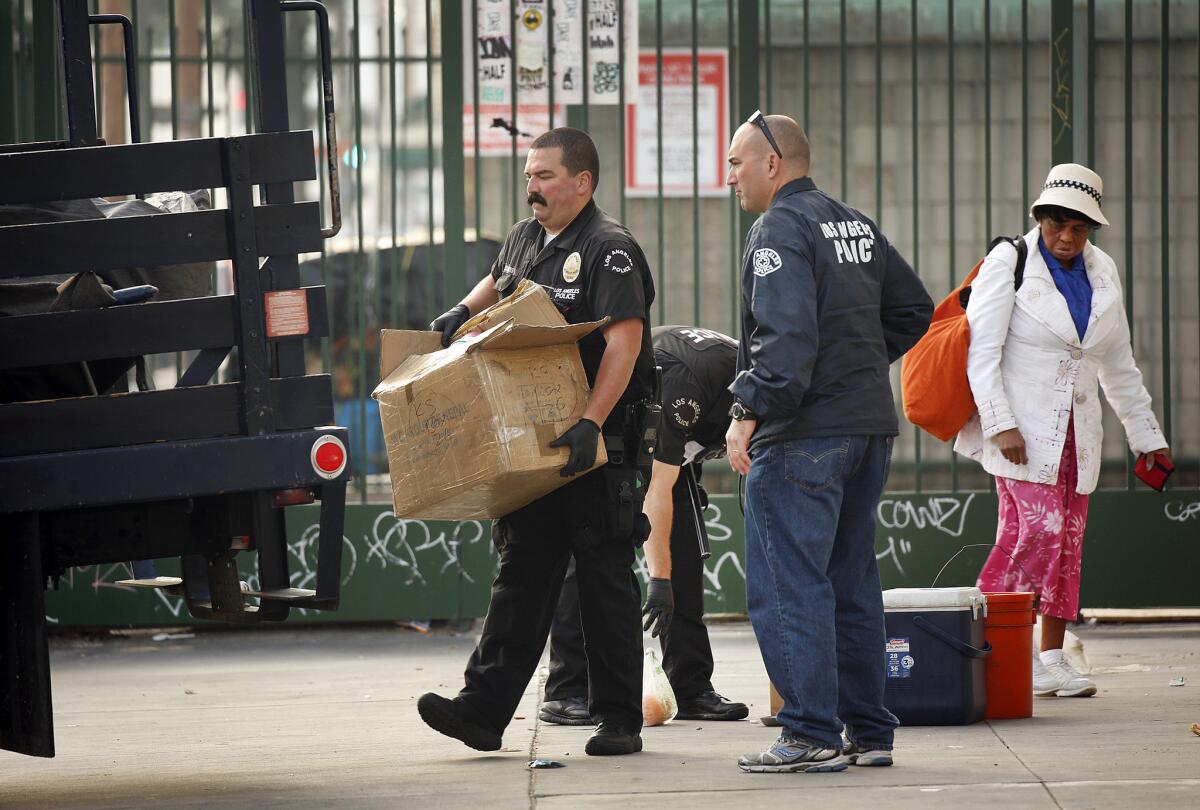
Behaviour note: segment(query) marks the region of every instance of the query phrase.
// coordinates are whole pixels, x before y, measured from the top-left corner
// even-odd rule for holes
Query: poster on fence
[[[632,55],[638,53],[637,0],[623,0],[624,22],[620,19],[622,5],[616,0],[588,0],[585,26],[583,0],[464,0],[464,36],[475,41],[464,41],[465,107],[496,105],[509,108],[508,114],[493,116],[510,119],[515,85],[517,107],[541,105],[548,115],[552,80],[554,105],[583,104],[585,100],[590,105],[614,105],[620,102],[623,72],[628,103],[631,99],[637,72]],[[621,35],[624,39],[626,69],[620,70]],[[540,134],[531,120],[522,130]],[[566,123],[555,111],[555,125]],[[584,52],[588,66],[584,70]]]
[[[657,196],[659,165],[658,143],[660,131],[662,138],[662,194],[666,197],[691,197],[695,190],[700,196],[727,196],[728,190],[725,185],[725,156],[729,142],[728,53],[726,49],[700,49],[696,56],[697,80],[695,115],[693,109],[693,70],[691,49],[662,49],[662,118],[660,123],[657,107],[657,58],[654,50],[643,50],[639,56],[638,87],[633,103],[626,107],[626,193],[630,196]],[[693,161],[693,123],[698,134],[697,159]]]

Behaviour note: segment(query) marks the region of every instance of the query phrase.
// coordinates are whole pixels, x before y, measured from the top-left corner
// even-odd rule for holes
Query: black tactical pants
[[[616,497],[612,469],[605,467],[587,474],[498,521],[493,525],[493,542],[501,557],[483,633],[465,671],[465,686],[456,700],[470,709],[483,723],[500,733],[508,725],[543,653],[567,564],[573,555],[576,562],[577,616],[586,635],[585,688],[592,716],[636,733],[642,727],[641,698],[642,657],[639,594],[630,580],[635,551],[631,537],[615,527]]]
[[[703,567],[694,525],[693,508],[687,489],[685,473],[681,473],[672,491],[674,517],[670,539],[672,582],[675,611],[668,633],[660,638],[664,666],[677,700],[683,701],[712,689],[713,657],[707,629],[702,620],[704,606]],[[559,700],[588,694],[588,658],[585,653],[584,637],[587,630],[580,624],[580,602],[572,565],[567,571],[551,629],[551,651],[549,673],[545,688],[545,700]]]

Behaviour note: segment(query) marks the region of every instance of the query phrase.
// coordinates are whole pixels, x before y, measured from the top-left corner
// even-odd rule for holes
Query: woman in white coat
[[[971,336],[967,372],[978,412],[960,433],[954,450],[977,460],[995,477],[999,507],[996,545],[979,575],[978,586],[987,592],[1032,591],[1038,595],[1042,617],[1041,654],[1034,661],[1034,692],[1039,695],[1084,696],[1095,694],[1095,685],[1072,669],[1061,654],[1066,624],[1077,617],[1082,543],[1089,495],[1096,487],[1101,459],[1102,431],[1098,382],[1121,421],[1137,463],[1150,468],[1158,457],[1171,461],[1135,360],[1115,261],[1087,240],[1094,229],[1108,224],[1101,210],[1102,180],[1097,174],[1078,164],[1061,164],[1051,169],[1041,194],[1030,210],[1039,225],[1024,236],[1029,251],[1021,287],[1014,290],[1015,247],[1005,242],[987,256],[973,285],[967,313]]]

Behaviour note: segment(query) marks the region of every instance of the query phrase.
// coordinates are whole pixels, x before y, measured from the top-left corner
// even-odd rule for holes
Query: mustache
[[[540,193],[534,192],[527,196],[527,205],[532,205],[536,202],[545,206],[548,205],[544,197]]]

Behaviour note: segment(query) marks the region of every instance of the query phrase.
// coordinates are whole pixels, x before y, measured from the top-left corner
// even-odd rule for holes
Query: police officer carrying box
[[[572,554],[576,562],[590,683],[589,707],[599,726],[584,748],[591,755],[628,754],[642,749],[640,596],[630,580],[635,547],[649,534],[641,503],[655,435],[654,372],[648,313],[654,297],[652,277],[642,251],[628,230],[598,208],[593,200],[600,164],[594,143],[584,131],[559,127],[540,136],[531,145],[525,169],[528,199],[534,215],[513,226],[491,271],[461,303],[434,321],[431,328],[442,333],[444,345],[469,317],[513,292],[522,278],[541,285],[570,324],[610,318],[610,323],[579,341],[580,354],[592,390],[582,419],[548,445],[570,449],[562,474],[575,480],[495,522],[492,537],[500,558],[483,632],[466,668],[464,687],[453,700],[428,692],[417,703],[422,718],[431,727],[478,750],[499,750],[503,730],[510,721],[544,649],[564,573]],[[592,472],[600,440],[604,440],[610,463]]]
[[[644,548],[649,576],[644,627],[660,638],[664,666],[678,703],[677,720],[741,720],[749,714],[746,704],[729,701],[714,690],[711,679],[715,667],[707,629],[703,622],[703,559],[710,555],[702,512],[708,500],[699,483],[702,460],[724,456],[732,395],[728,389],[734,375],[738,343],[726,335],[700,327],[664,326],[652,330],[655,361],[662,370],[661,397],[663,420],[645,505],[652,529]],[[550,669],[539,717],[545,722],[563,725],[589,725],[587,664],[577,590],[569,570],[552,626]]]

